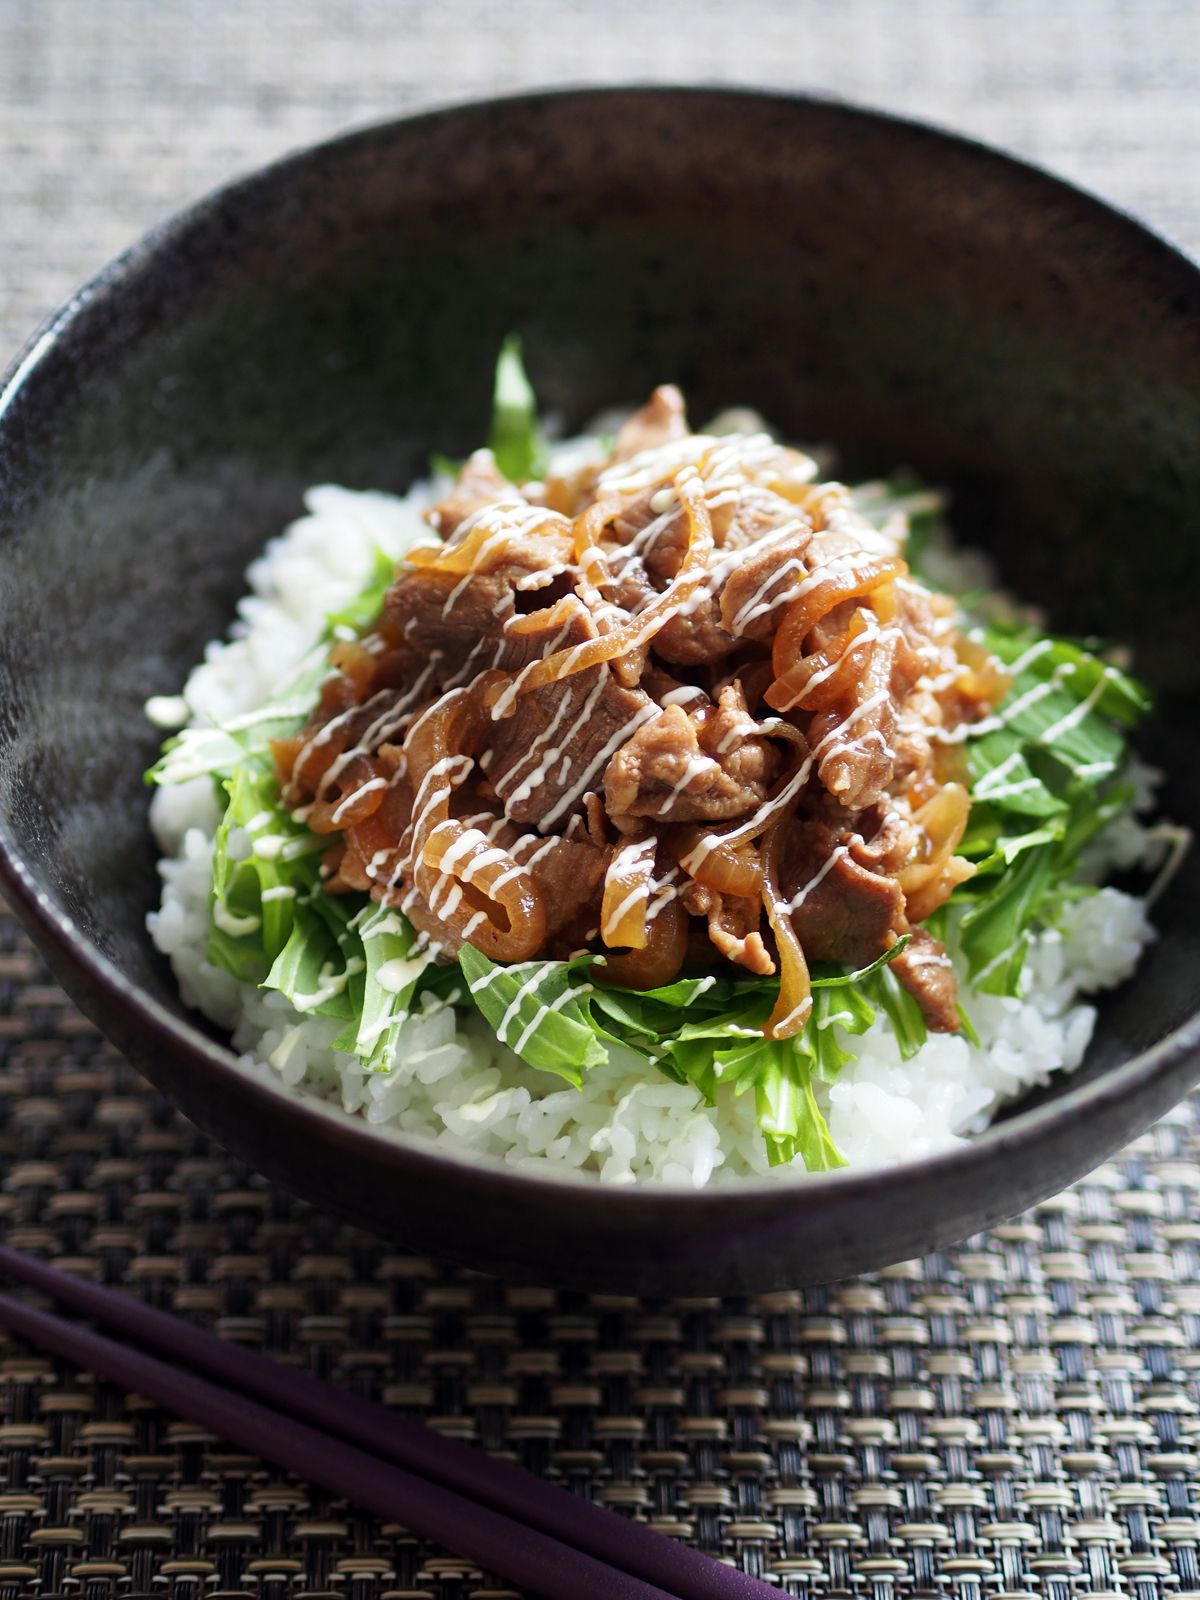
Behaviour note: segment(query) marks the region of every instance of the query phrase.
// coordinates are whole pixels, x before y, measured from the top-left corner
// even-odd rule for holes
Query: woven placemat
[[[315,1212],[217,1151],[135,1075],[52,984],[11,917],[0,912],[0,1216],[8,1241],[79,1269],[495,1452],[775,1581],[787,1595],[1010,1597],[1126,1594],[1145,1600],[1200,1593],[1197,1434],[1200,1363],[1200,1101],[1188,1102],[1110,1165],[1030,1215],[948,1251],[840,1286],[742,1299],[653,1302],[512,1286],[412,1257]],[[0,1596],[201,1597],[493,1600],[516,1593],[489,1575],[228,1447],[211,1434],[10,1340],[1,1341]]]
[[[784,1594],[1069,1600],[1078,1595],[1200,1597],[1196,1446],[1200,1331],[1200,1104],[1184,1106],[1109,1166],[1031,1215],[954,1250],[840,1287],[753,1299],[660,1304],[511,1287],[412,1258],[317,1214],[228,1159],[174,1114],[74,1012],[0,908],[0,1221],[13,1244],[47,1254],[521,1463],[775,1580]],[[301,143],[417,105],[533,85],[646,77],[816,87],[937,120],[1010,146],[1136,209],[1192,247],[1200,246],[1200,7],[1188,0],[723,0],[36,0],[0,0],[0,362],[76,284],[149,225],[215,183]],[[0,1597],[176,1600],[512,1596],[502,1582],[228,1448],[204,1431],[11,1343],[0,1345]]]

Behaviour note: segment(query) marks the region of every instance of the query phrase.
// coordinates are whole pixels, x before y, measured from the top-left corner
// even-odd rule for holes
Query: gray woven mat
[[[1197,1433],[1200,1396],[1200,1105],[1193,1101],[1073,1191],[959,1249],[833,1288],[741,1299],[652,1302],[505,1285],[409,1257],[309,1210],[214,1150],[156,1097],[51,986],[10,917],[0,915],[0,1221],[12,1244],[74,1261],[83,1270],[498,1453],[771,1579],[788,1595],[1016,1597],[1127,1594],[1143,1600],[1200,1593]],[[500,1582],[224,1445],[210,1434],[9,1341],[1,1342],[0,1600],[26,1595],[131,1596],[479,1600],[511,1593]]]
[[[1200,1106],[1183,1107],[1112,1164],[1032,1215],[951,1252],[834,1289],[743,1300],[654,1304],[504,1286],[406,1257],[308,1210],[219,1154],[167,1108],[75,1014],[0,910],[0,1219],[14,1244],[76,1259],[86,1270],[525,1464],[769,1577],[792,1595],[903,1595],[1200,1597],[1197,1439],[1200,1357]],[[1138,210],[1194,248],[1200,241],[1200,10],[1191,0],[846,1],[824,5],[720,0],[506,0],[259,1],[0,0],[0,361],[79,280],[155,220],[216,182],[302,142],[415,105],[531,84],[640,78],[721,79],[824,88],[953,124],[1022,151]],[[498,1597],[505,1586],[77,1371],[0,1346],[0,1596],[166,1597]]]
[[[0,358],[84,277],[154,221],[217,182],[299,144],[419,105],[537,85],[641,79],[720,80],[825,90],[956,126],[1030,156],[1143,213],[1193,248],[1200,246],[1200,10],[1195,0],[440,0],[0,0]]]

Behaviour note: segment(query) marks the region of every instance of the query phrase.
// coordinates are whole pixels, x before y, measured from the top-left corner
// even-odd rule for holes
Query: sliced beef
[[[663,385],[654,390],[649,401],[627,420],[617,434],[612,460],[619,461],[686,436],[688,432],[684,400],[678,388],[673,385]]]
[[[806,517],[782,498],[760,490],[736,508],[719,548],[746,552],[738,558],[714,561],[711,579],[689,598],[686,608],[659,631],[653,648],[663,661],[687,666],[720,661],[736,647],[739,638],[768,639],[778,619],[773,605],[766,613],[757,613],[757,597],[781,604],[789,588],[803,575],[802,554],[810,536]],[[688,540],[685,519],[677,518],[646,549],[642,563],[653,585],[660,589],[677,575]],[[753,543],[786,521],[800,521],[796,535],[758,553]]]
[[[693,702],[689,709],[700,729],[700,740],[706,752],[721,760],[736,778],[753,781],[761,779],[764,753],[769,747],[764,745],[757,723],[750,714],[741,682],[736,679],[720,688],[715,706],[712,702]]]
[[[655,599],[659,591],[651,579],[641,558],[632,554],[617,566],[615,576],[607,581],[604,587],[604,596],[631,615],[635,615]]]
[[[884,633],[868,648],[866,665],[848,701],[813,717],[807,734],[817,760],[821,783],[847,810],[857,811],[874,804],[885,791],[893,775],[895,758],[896,706],[889,689],[896,641]]]
[[[775,962],[767,949],[761,933],[762,909],[761,899],[727,894],[689,880],[681,894],[685,907],[692,915],[706,918],[709,941],[725,958],[759,975],[771,975],[775,970]]]
[[[762,802],[779,763],[775,750],[763,739],[742,737],[726,752],[715,756],[702,747],[697,726],[681,706],[668,706],[657,718],[641,727],[610,761],[604,781],[607,812],[619,828],[640,817],[672,822],[725,820],[742,816]]]
[[[960,1023],[957,1006],[957,979],[944,946],[922,927],[912,929],[909,943],[889,965],[900,983],[917,1002],[929,1029],[940,1032],[953,1032],[958,1030]]]
[[[895,942],[897,930],[906,928],[903,894],[895,880],[868,870],[853,859],[848,840],[820,821],[808,820],[789,828],[782,862],[781,887],[785,902],[791,905],[792,923],[808,960],[843,963],[856,968],[870,963]]]
[[[611,850],[598,848],[588,840],[569,840],[556,838],[548,850],[537,852],[530,869],[539,888],[543,891],[547,909],[547,937],[555,941],[564,931],[584,924],[583,932],[597,924],[603,882]]]
[[[485,505],[511,490],[511,486],[500,471],[490,450],[484,449],[475,452],[468,458],[450,495],[435,508],[430,517],[433,526],[444,539],[450,539],[462,521]]]
[[[690,531],[687,519],[679,509],[661,519],[662,525],[653,538],[646,540],[642,556],[644,565],[658,589],[665,588],[678,574],[688,547]]]
[[[493,667],[514,672],[554,648],[565,648],[595,636],[595,624],[581,603],[573,607],[564,633],[561,620],[551,620],[553,605],[549,596],[532,611],[528,610],[529,591],[516,587],[525,574],[524,567],[507,565],[476,577],[460,590],[456,574],[420,571],[404,574],[387,594],[380,631],[389,643],[396,642],[425,660],[437,657],[436,682],[443,685],[453,679],[465,684],[478,673]]]
[[[691,666],[722,661],[735,647],[737,642],[721,624],[719,603],[711,594],[705,593],[690,601],[686,609],[671,619],[656,635],[653,647],[659,658],[674,665]]]
[[[720,618],[723,628],[733,637],[767,641],[772,637],[780,619],[780,611],[806,572],[805,553],[811,535],[806,526],[792,538],[770,543],[762,550],[748,549],[723,586],[720,595]]]
[[[920,841],[919,831],[907,816],[881,802],[860,814],[852,824],[854,830],[849,846],[851,856],[860,865],[874,872],[895,875],[910,860]]]
[[[389,644],[401,645],[427,660],[437,655],[444,663],[438,673],[440,681],[451,677],[474,651],[481,671],[495,648],[488,643],[499,639],[504,622],[515,613],[512,574],[501,570],[477,576],[455,596],[460,579],[453,573],[419,570],[403,574],[387,593],[379,630]]]
[[[603,664],[519,697],[513,715],[490,724],[491,751],[487,775],[510,819],[538,826],[545,832],[562,830],[573,813],[582,809],[587,790],[600,787],[609,756],[625,742],[653,707],[643,690],[624,688]]]
[[[690,594],[683,609],[665,623],[654,636],[651,647],[659,659],[673,665],[691,666],[715,663],[725,658],[735,647],[736,641],[721,624],[719,600],[706,589]],[[662,568],[653,576],[648,565],[651,557],[634,555],[620,564],[615,580],[607,586],[606,594],[625,610],[635,614],[654,600],[678,570],[678,560],[665,563],[672,568],[668,577]]]

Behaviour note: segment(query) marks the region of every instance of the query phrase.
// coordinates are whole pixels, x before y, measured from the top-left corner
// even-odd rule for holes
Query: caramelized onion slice
[[[778,948],[781,982],[778,1000],[763,1030],[766,1037],[774,1039],[789,1038],[802,1031],[812,1011],[812,1002],[808,965],[790,915],[786,911],[779,880],[779,861],[782,845],[783,829],[777,821],[765,837],[762,848],[763,902]]]
[[[803,735],[789,724],[777,721],[759,725],[765,735],[786,737],[795,747],[793,762],[771,795],[744,821],[722,831],[700,830],[696,843],[685,852],[680,862],[683,869],[698,880],[709,856],[722,846],[737,846],[760,837],[795,805],[811,773],[813,759]]]
[[[905,574],[908,568],[901,558],[864,553],[860,556],[832,558],[824,576],[818,567],[804,581],[809,587],[787,607],[772,646],[772,662],[779,679],[803,657],[803,643],[818,620],[845,600],[868,595],[875,589]],[[786,703],[786,696],[773,687],[767,696],[769,703],[778,706]]]
[[[913,923],[922,921],[947,899],[954,888],[973,874],[974,865],[953,854],[965,832],[971,804],[970,795],[963,785],[953,782],[946,784],[913,814],[913,821],[921,828],[926,844],[921,853],[895,875],[905,895],[907,915]]]
[[[875,615],[870,608],[857,606],[845,631],[826,648],[800,658],[768,688],[764,696],[773,707],[782,712],[793,710],[818,711],[837,703],[852,688],[861,675],[867,650],[880,636]]]
[[[644,949],[649,941],[651,925],[648,915],[655,888],[654,872],[657,842],[653,834],[621,845],[611,859],[605,877],[602,900],[600,930],[603,943],[610,948]]]
[[[433,828],[423,842],[415,865],[414,884],[431,912],[459,942],[467,940],[495,961],[519,961],[532,958],[541,949],[546,933],[546,907],[532,875],[505,851],[493,846],[482,832],[455,819],[447,819]]]
[[[749,840],[719,841],[706,851],[697,850],[706,834],[699,827],[689,824],[674,829],[668,843],[672,854],[681,865],[692,856],[698,863],[690,873],[695,881],[721,893],[742,897],[758,897],[762,888],[762,867],[757,851]]]
[[[620,514],[621,502],[612,496],[595,501],[576,519],[573,532],[573,555],[581,575],[579,586],[581,598],[592,605],[600,601],[599,588],[605,577],[607,569],[601,543],[606,527]]]
[[[689,917],[681,901],[674,899],[667,903],[651,923],[646,944],[643,948],[609,955],[603,965],[595,965],[588,976],[602,985],[643,990],[658,987],[672,981],[682,968],[687,949]]]
[[[569,554],[570,523],[563,515],[547,508],[534,506],[515,495],[510,506],[501,504],[493,509],[493,516],[482,516],[460,537],[456,534],[451,540],[443,543],[416,546],[409,551],[405,559],[410,565],[432,572],[465,576],[486,571],[504,562],[508,542],[512,539],[542,539],[554,546],[557,558],[564,561]]]
[[[707,575],[707,561],[713,549],[711,520],[705,500],[703,485],[693,469],[687,469],[676,476],[676,491],[688,515],[689,539],[678,575],[660,594],[627,622],[595,637],[532,662],[504,687],[489,696],[493,718],[509,715],[519,696],[647,645]]]

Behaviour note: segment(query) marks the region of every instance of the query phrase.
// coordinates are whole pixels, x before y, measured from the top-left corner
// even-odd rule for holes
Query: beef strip
[[[798,822],[788,831],[781,867],[781,889],[785,902],[799,901],[791,912],[792,922],[808,959],[859,967],[869,964],[893,944],[899,933],[906,930],[903,894],[894,879],[874,873],[861,865],[852,856],[848,836],[841,836],[825,823],[812,819]]]
[[[692,914],[706,919],[709,940],[722,956],[756,974],[766,976],[775,973],[775,964],[761,934],[762,908],[760,899],[727,894],[690,880],[680,894],[686,909]]]
[[[615,753],[606,770],[604,784],[607,809],[616,826],[635,832],[637,817],[673,822],[726,820],[744,815],[762,802],[779,761],[769,742],[752,736],[737,737],[729,750],[717,755],[702,747],[697,724],[681,706],[668,706],[651,722],[646,723]]]
[[[873,872],[894,875],[911,859],[920,842],[920,832],[901,810],[880,802],[856,816],[852,824],[854,830],[849,843],[850,854],[857,863]]]
[[[769,638],[778,620],[776,608],[786,602],[789,591],[805,572],[801,560],[811,534],[807,517],[774,493],[757,489],[742,496],[716,546],[732,553],[746,550],[745,558],[715,564],[712,581],[690,597],[685,609],[660,630],[653,646],[663,661],[688,666],[719,662],[734,650],[741,636],[757,640]],[[679,517],[645,551],[642,564],[652,588],[661,588],[678,573],[688,535],[683,519]],[[794,536],[755,552],[754,543],[786,521],[801,524]],[[759,611],[755,598],[773,602],[768,611]],[[758,612],[746,623],[742,612]]]
[[[649,401],[625,422],[616,436],[612,460],[622,461],[642,452],[684,437],[688,434],[684,399],[675,385],[662,385],[654,390]]]
[[[848,712],[843,704],[813,717],[808,733],[822,785],[850,811],[858,811],[875,803],[885,791],[893,773],[896,708],[890,689],[896,639],[885,633],[867,648],[865,668],[854,687]]]
[[[386,640],[429,658],[444,658],[445,666],[440,676],[450,677],[477,646],[481,671],[492,653],[487,647],[505,620],[515,612],[511,574],[499,571],[477,577],[450,605],[450,598],[459,580],[454,573],[418,571],[403,575],[386,594],[379,631]]]
[[[956,1032],[960,1025],[957,1003],[957,979],[944,946],[921,926],[911,929],[909,942],[889,965],[900,983],[919,1005],[927,1025],[934,1032]]]
[[[762,551],[749,547],[720,590],[719,608],[721,623],[730,636],[755,640],[770,640],[779,622],[781,609],[787,602],[793,589],[804,578],[807,568],[805,558],[812,532],[805,518],[794,537],[770,543]],[[784,515],[793,510],[781,501]]]
[[[602,664],[520,696],[511,716],[492,723],[489,732],[492,753],[487,775],[510,819],[533,824],[546,832],[564,828],[570,815],[582,808],[585,793],[600,783],[607,761],[650,712],[653,704],[644,690],[623,688],[607,665]]]
[[[598,925],[602,885],[611,853],[611,849],[600,849],[587,840],[556,839],[549,849],[538,855],[531,868],[537,886],[543,893],[547,910],[547,937],[555,946],[565,931],[579,927],[581,935]],[[561,955],[567,955],[577,946],[574,938],[568,937]]]
[[[527,568],[510,562],[478,577],[455,594],[460,577],[452,573],[418,571],[401,576],[386,597],[380,632],[388,642],[399,641],[410,653],[437,661],[436,681],[441,686],[453,679],[464,684],[479,673],[494,667],[514,673],[543,653],[560,628],[548,625],[516,629],[511,626],[519,614],[520,581],[527,575]],[[577,604],[559,646],[564,648],[595,636],[595,624],[582,604]]]
[[[667,621],[653,638],[653,651],[660,660],[676,665],[692,666],[718,662],[734,649],[737,642],[721,624],[719,600],[712,594],[702,590],[690,596],[684,609]],[[678,559],[661,561],[653,577],[648,565],[654,558],[649,553],[645,558],[633,554],[620,565],[616,578],[606,587],[606,594],[627,611],[635,613],[651,602],[678,570]]]
[[[721,623],[719,601],[705,592],[689,604],[688,608],[671,619],[659,632],[654,641],[654,651],[662,660],[676,665],[691,666],[722,661],[735,647],[737,642]]]
[[[431,514],[430,521],[444,539],[449,540],[461,522],[484,505],[511,491],[511,486],[500,471],[490,450],[482,449],[473,453],[464,465],[450,494]]]

